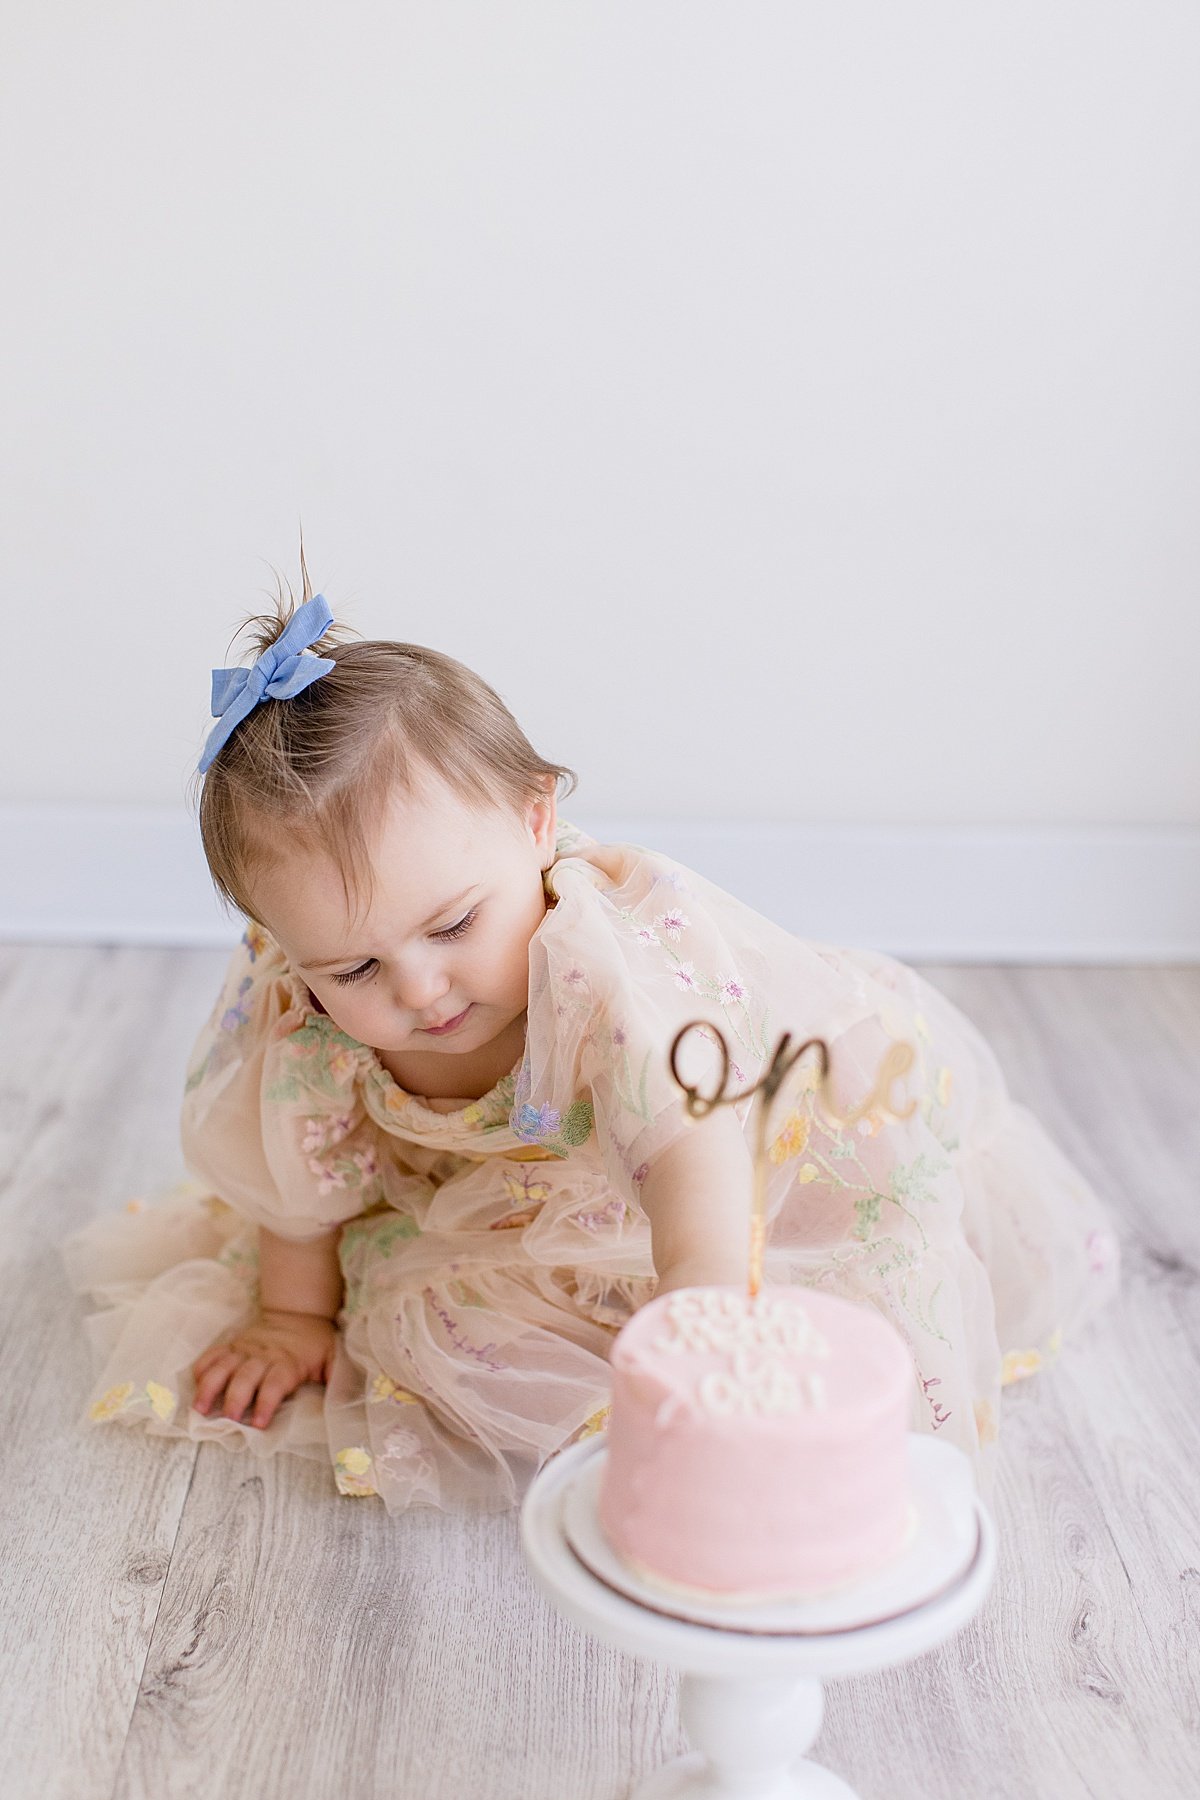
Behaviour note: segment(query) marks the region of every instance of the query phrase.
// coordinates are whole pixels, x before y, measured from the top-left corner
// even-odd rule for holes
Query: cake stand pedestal
[[[880,1583],[878,1577],[796,1609],[793,1630],[780,1630],[778,1609],[770,1608],[771,1629],[731,1628],[715,1610],[704,1623],[672,1613],[672,1598],[635,1599],[595,1572],[606,1568],[594,1501],[604,1439],[587,1439],[553,1457],[530,1486],[521,1513],[522,1548],[533,1577],[554,1604],[585,1631],[621,1651],[680,1669],[680,1721],[694,1752],[663,1766],[634,1789],[630,1800],[857,1800],[852,1787],[806,1756],[822,1728],[823,1680],[876,1671],[911,1659],[947,1640],[977,1612],[990,1585],[995,1563],[995,1528],[973,1489],[967,1460],[956,1448],[913,1433],[909,1441],[914,1496],[920,1512],[922,1484],[930,1501],[925,1527]],[[903,1610],[887,1613],[887,1594],[903,1595]]]

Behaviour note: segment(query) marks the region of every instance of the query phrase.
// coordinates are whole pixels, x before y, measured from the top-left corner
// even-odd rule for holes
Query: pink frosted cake
[[[612,1407],[599,1500],[600,1525],[622,1559],[648,1582],[663,1589],[743,1601],[809,1596],[840,1587],[882,1566],[903,1548],[911,1534],[906,1443],[915,1368],[898,1332],[873,1308],[795,1287],[766,1288],[752,1300],[741,1288],[685,1288],[654,1300],[633,1316],[614,1341]]]

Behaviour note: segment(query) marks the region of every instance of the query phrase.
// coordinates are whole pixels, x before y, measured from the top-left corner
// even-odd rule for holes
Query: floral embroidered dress
[[[894,1109],[916,1102],[902,1122],[871,1109],[852,1126],[835,1127],[817,1105],[812,1054],[794,1068],[772,1108],[765,1279],[828,1290],[881,1308],[904,1336],[914,1359],[911,1425],[960,1445],[988,1491],[1001,1385],[1032,1373],[1116,1289],[1118,1250],[1100,1202],[1027,1110],[1011,1101],[992,1053],[970,1022],[918,974],[885,955],[799,940],[686,867],[636,845],[602,845],[563,822],[546,886],[548,909],[531,942],[526,1043],[522,1060],[479,1101],[448,1113],[401,1089],[376,1056],[321,1013],[273,940],[256,926],[246,931],[188,1069],[182,1127],[184,1155],[195,1177],[156,1203],[95,1220],[62,1246],[71,1285],[98,1303],[86,1322],[97,1371],[86,1419],[329,1461],[342,1494],[379,1495],[388,1508],[502,1509],[517,1504],[537,1469],[560,1447],[605,1423],[610,1343],[623,1322],[655,1292],[649,1223],[638,1197],[648,1167],[681,1133],[706,1129],[688,1120],[667,1062],[673,1036],[693,1018],[716,1024],[728,1041],[736,1090],[756,1082],[783,1031],[830,1044],[837,1109],[844,1115],[869,1096],[888,1047],[908,1041],[917,1058],[891,1090]],[[302,1386],[264,1429],[193,1410],[192,1361],[256,1316],[257,1225],[299,1242],[340,1226],[345,1296],[331,1381]],[[718,1052],[706,1034],[691,1034],[686,1075],[712,1082]],[[749,1103],[738,1104],[743,1129],[754,1127]]]

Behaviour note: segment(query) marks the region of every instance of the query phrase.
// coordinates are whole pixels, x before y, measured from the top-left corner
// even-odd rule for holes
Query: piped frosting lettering
[[[785,1358],[794,1356],[829,1357],[831,1347],[802,1308],[761,1292],[753,1298],[733,1291],[702,1290],[671,1295],[666,1305],[668,1331],[655,1339],[654,1348],[672,1355],[713,1353],[729,1357],[729,1369],[708,1371],[699,1380],[694,1394],[703,1411],[719,1417],[750,1413],[764,1415],[792,1413],[805,1404],[818,1410],[826,1407],[825,1385],[817,1371],[798,1372],[788,1367]]]

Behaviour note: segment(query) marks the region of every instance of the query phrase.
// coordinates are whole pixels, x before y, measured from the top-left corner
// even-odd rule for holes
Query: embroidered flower
[[[239,984],[237,992],[238,996],[233,1006],[225,1011],[221,1020],[221,1029],[232,1032],[249,1023],[249,1015],[245,1007],[244,1000],[253,984],[251,976],[245,976]]]
[[[1021,1351],[1011,1351],[1003,1357],[1001,1373],[1001,1385],[1008,1385],[1031,1376],[1041,1367],[1041,1355],[1036,1349]]]
[[[691,921],[681,910],[674,908],[662,914],[655,920],[655,924],[671,942],[677,942],[683,930],[689,926]]]
[[[574,966],[565,973],[562,978],[564,984],[569,987],[576,988],[586,987],[588,979],[585,971],[578,966]]]
[[[802,1183],[807,1184],[819,1178],[820,1171],[816,1164],[809,1162],[803,1164],[797,1172],[797,1179]]]
[[[165,1422],[172,1418],[176,1409],[177,1397],[170,1389],[152,1381],[148,1381],[144,1390],[157,1417]]]
[[[338,1490],[344,1495],[359,1496],[375,1495],[378,1491],[371,1478],[372,1459],[368,1451],[359,1446],[338,1451],[335,1461],[335,1479]]]
[[[325,1146],[325,1122],[315,1118],[305,1118],[304,1123],[305,1129],[301,1144],[301,1150],[307,1157]]]
[[[797,1111],[788,1115],[779,1136],[771,1143],[769,1154],[771,1162],[778,1165],[803,1152],[807,1145],[809,1136],[809,1120]]]
[[[344,1047],[338,1049],[329,1059],[328,1068],[330,1076],[335,1082],[343,1083],[349,1080],[356,1071],[358,1059],[356,1053]]]
[[[383,1450],[379,1458],[380,1468],[395,1476],[424,1477],[432,1474],[432,1462],[418,1434],[406,1428],[395,1428],[387,1434]]]
[[[351,1160],[358,1169],[363,1180],[378,1176],[380,1166],[377,1155],[373,1147],[366,1150],[352,1154]]]
[[[420,1404],[419,1397],[398,1385],[390,1376],[381,1372],[374,1379],[371,1390],[371,1398],[377,1401],[394,1401],[399,1404]]]
[[[524,1142],[535,1143],[555,1134],[560,1127],[561,1114],[547,1103],[538,1108],[526,1103],[520,1107],[513,1129],[515,1134]]]
[[[579,1430],[577,1436],[580,1441],[602,1432],[606,1429],[611,1415],[611,1405],[606,1405],[591,1415]]]
[[[593,1211],[578,1210],[573,1216],[575,1222],[583,1229],[594,1234],[600,1232],[610,1223],[620,1224],[624,1216],[625,1204],[618,1198],[614,1198],[601,1209]]]
[[[722,979],[719,984],[719,998],[723,1004],[729,1005],[744,1001],[746,994],[746,990],[743,984],[733,976],[729,976]]]
[[[679,964],[674,973],[674,979],[677,985],[685,991],[694,990],[697,985],[694,964],[687,962]]]
[[[637,942],[641,947],[646,948],[657,946],[660,941],[654,930],[647,926],[643,926],[636,931],[635,936]]]
[[[621,1024],[614,1027],[612,1034],[612,1042],[614,1047],[621,1048],[625,1047],[628,1041],[628,1037],[625,1029]]]
[[[96,1421],[105,1421],[116,1415],[123,1407],[134,1391],[132,1382],[126,1382],[108,1390],[104,1395],[89,1408],[89,1417]]]
[[[258,956],[268,948],[269,940],[265,932],[256,923],[250,923],[243,935],[242,942],[248,952],[251,963],[255,962]]]
[[[632,1183],[636,1186],[641,1186],[649,1172],[649,1161],[643,1161],[633,1172],[631,1178]]]

